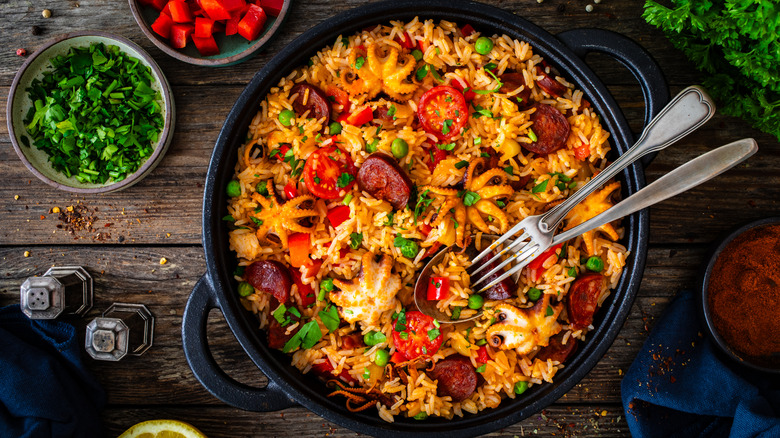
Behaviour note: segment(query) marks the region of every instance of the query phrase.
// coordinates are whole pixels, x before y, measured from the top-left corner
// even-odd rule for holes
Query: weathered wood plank
[[[153,419],[168,418],[190,422],[208,436],[253,437],[259,436],[270,437],[290,436],[303,437],[345,437],[364,436],[332,423],[303,408],[291,408],[280,412],[254,413],[226,407],[199,407],[195,410],[183,407],[161,407],[152,409],[112,407],[104,411],[104,424],[108,436],[116,436],[137,422]],[[628,428],[621,406],[614,404],[593,406],[584,405],[567,407],[555,405],[516,424],[483,436],[494,437],[565,436],[574,436],[582,438],[597,437],[622,437],[629,436]]]

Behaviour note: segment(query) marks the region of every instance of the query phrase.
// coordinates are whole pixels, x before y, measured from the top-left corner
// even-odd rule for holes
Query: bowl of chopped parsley
[[[144,50],[126,38],[96,31],[71,33],[58,37],[39,48],[24,64],[15,76],[7,103],[7,123],[13,146],[25,166],[41,180],[59,189],[80,193],[94,193],[118,191],[133,185],[148,175],[161,160],[171,142],[175,119],[175,109],[170,86],[158,65]]]

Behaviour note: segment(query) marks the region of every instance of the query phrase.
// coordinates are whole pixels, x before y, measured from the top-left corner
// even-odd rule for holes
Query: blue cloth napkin
[[[80,358],[81,347],[74,326],[58,321],[34,321],[27,318],[21,311],[18,304],[0,308],[0,437],[89,437],[104,436],[99,414],[105,403],[105,393],[94,378],[87,372]]]
[[[670,305],[655,327],[628,371],[621,384],[622,399],[627,421],[632,435],[638,438],[667,437],[747,437],[780,438],[780,384],[750,370],[736,368],[721,357],[716,348],[699,328],[696,299],[691,291],[682,291]]]

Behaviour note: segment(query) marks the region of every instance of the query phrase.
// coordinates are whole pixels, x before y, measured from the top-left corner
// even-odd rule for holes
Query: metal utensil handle
[[[599,188],[619,172],[643,156],[664,149],[700,127],[710,119],[715,113],[715,104],[702,88],[698,86],[690,86],[678,94],[649,124],[638,141],[615,161],[568,198],[565,202],[552,209],[541,218],[540,223],[541,232],[548,232],[556,229],[571,208],[578,204],[592,192]]]
[[[688,190],[704,182],[709,180],[740,163],[759,150],[756,141],[750,137],[720,147],[700,156],[677,168],[603,213],[571,229],[557,235],[553,238],[552,245],[563,242],[595,228],[638,211]]]

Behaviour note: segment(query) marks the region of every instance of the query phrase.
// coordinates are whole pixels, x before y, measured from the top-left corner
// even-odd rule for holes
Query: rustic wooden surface
[[[198,384],[186,363],[181,346],[180,325],[184,305],[193,285],[205,270],[200,221],[203,183],[214,141],[231,106],[254,73],[280,49],[305,30],[332,15],[367,2],[359,1],[296,1],[280,34],[262,54],[240,65],[222,69],[196,68],[168,57],[146,39],[133,20],[127,3],[119,0],[8,0],[0,2],[0,99],[6,101],[13,76],[24,60],[14,52],[23,47],[30,53],[52,37],[73,30],[102,29],[127,37],[144,47],[159,62],[173,87],[178,115],[175,139],[163,162],[140,184],[116,194],[77,197],[42,184],[20,163],[11,146],[3,112],[0,123],[0,259],[0,306],[18,302],[18,286],[27,276],[43,273],[48,267],[80,261],[95,277],[96,302],[93,311],[76,323],[81,329],[112,302],[138,302],[147,304],[157,318],[154,347],[141,357],[129,357],[115,364],[88,360],[87,364],[107,390],[109,404],[103,415],[108,436],[115,436],[136,422],[156,418],[175,418],[191,422],[210,436],[354,436],[353,432],[333,424],[300,407],[269,413],[250,413],[224,405]],[[629,317],[608,353],[580,383],[544,412],[491,435],[628,436],[620,400],[620,382],[656,319],[679,289],[693,287],[710,243],[720,234],[747,221],[780,214],[780,146],[775,138],[752,129],[744,121],[719,115],[695,135],[661,153],[646,171],[649,182],[685,161],[716,146],[747,136],[756,137],[760,150],[757,156],[712,182],[651,208],[650,252],[642,286]],[[494,2],[554,33],[583,26],[616,30],[641,43],[657,59],[674,93],[701,78],[661,34],[641,19],[643,0],[604,0],[587,14],[584,0],[509,0]],[[209,342],[218,362],[230,375],[247,384],[264,385],[267,380],[244,355],[218,312],[211,312]],[[587,59],[616,98],[635,131],[641,130],[643,107],[640,90],[627,70],[606,56],[590,55]],[[61,223],[51,209],[79,203],[86,205],[98,218],[94,231],[71,234],[56,226]],[[32,25],[42,27],[43,35],[32,36]],[[41,10],[50,8],[53,18],[42,19]],[[167,257],[168,263],[160,266],[160,257]]]

